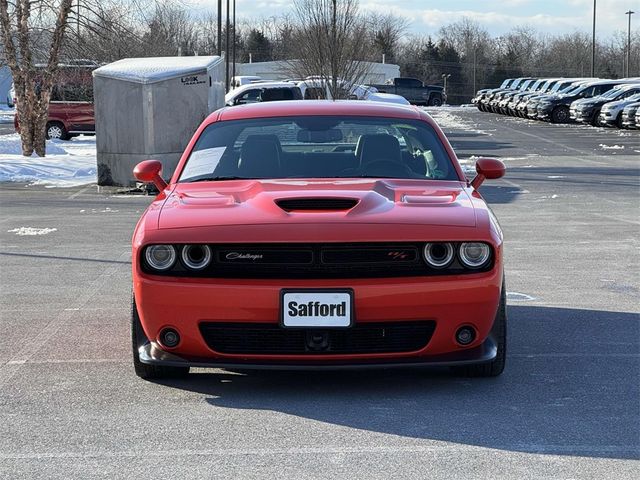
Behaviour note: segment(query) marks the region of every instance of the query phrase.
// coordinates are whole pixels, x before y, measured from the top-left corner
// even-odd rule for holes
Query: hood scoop
[[[358,199],[348,198],[327,197],[323,198],[319,197],[313,198],[306,197],[304,198],[289,198],[276,200],[275,203],[283,210],[287,212],[316,212],[339,211],[346,211],[352,209],[358,203]]]

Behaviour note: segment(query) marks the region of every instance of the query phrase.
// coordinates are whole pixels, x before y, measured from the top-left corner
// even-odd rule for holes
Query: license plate
[[[286,327],[309,328],[349,328],[353,322],[353,292],[349,290],[282,290],[281,295],[281,326]]]

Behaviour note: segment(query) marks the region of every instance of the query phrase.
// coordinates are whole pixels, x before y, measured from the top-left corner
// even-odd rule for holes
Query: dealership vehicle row
[[[589,78],[538,78],[522,77],[505,79],[499,88],[479,90],[471,102],[481,111],[551,122],[556,123],[578,122],[594,126],[633,129],[640,129],[640,78],[607,79]]]

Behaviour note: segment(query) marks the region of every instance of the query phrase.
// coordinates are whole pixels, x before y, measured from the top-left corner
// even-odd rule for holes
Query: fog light
[[[161,331],[160,336],[160,341],[162,345],[167,347],[172,348],[178,345],[180,341],[180,336],[176,330],[170,328],[166,328]]]
[[[476,336],[476,332],[474,328],[469,326],[463,326],[457,330],[456,335],[456,340],[460,345],[465,346],[471,344],[475,340]]]

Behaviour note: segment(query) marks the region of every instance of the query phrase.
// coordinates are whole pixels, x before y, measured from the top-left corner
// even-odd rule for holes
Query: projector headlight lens
[[[470,242],[466,243],[462,243],[459,248],[459,254],[461,262],[467,267],[473,269],[477,269],[486,265],[489,260],[491,253],[491,249],[487,244],[478,242]]]
[[[146,248],[145,255],[146,260],[150,267],[155,270],[162,271],[168,270],[170,268],[174,265],[176,258],[176,253],[175,248],[171,245],[153,245]]]
[[[424,258],[428,265],[434,268],[445,268],[452,262],[454,255],[454,251],[453,246],[449,243],[427,243],[424,248],[423,254]]]

